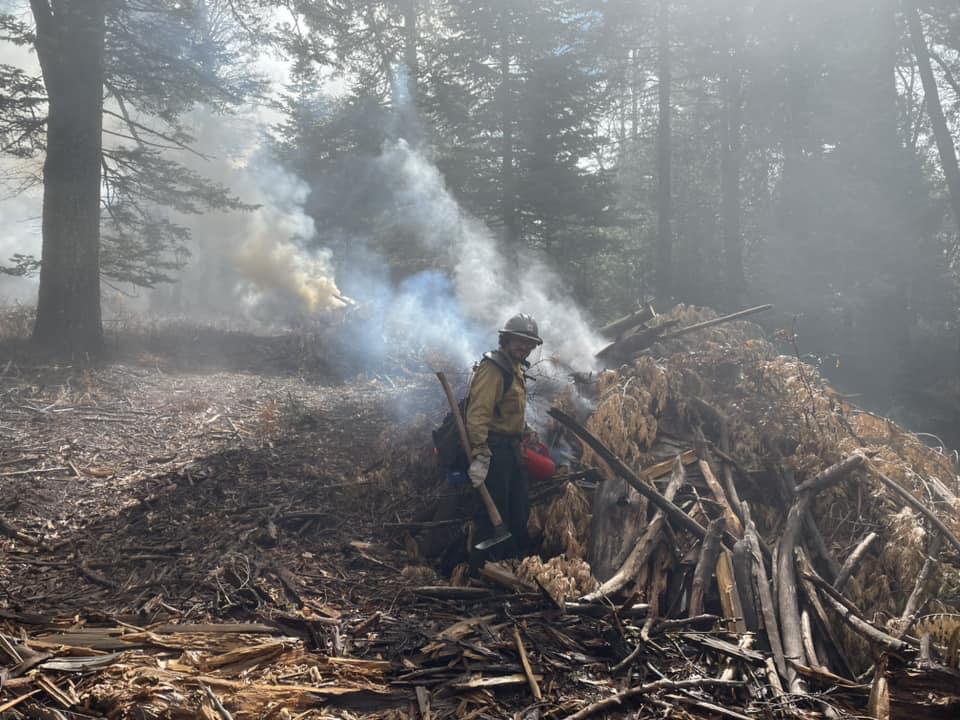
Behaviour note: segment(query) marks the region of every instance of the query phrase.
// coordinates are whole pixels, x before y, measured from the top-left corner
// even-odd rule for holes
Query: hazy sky
[[[0,264],[6,264],[9,257],[15,253],[39,255],[41,243],[40,230],[41,198],[40,187],[35,187],[26,192],[16,193],[24,175],[38,174],[42,163],[42,158],[26,161],[13,159],[0,155]],[[35,302],[36,279],[14,278],[0,273],[0,302],[15,301]],[[10,43],[0,42],[0,64],[12,65],[39,72],[35,55],[26,47],[19,47]],[[20,10],[24,4],[0,0],[0,11],[10,12]]]

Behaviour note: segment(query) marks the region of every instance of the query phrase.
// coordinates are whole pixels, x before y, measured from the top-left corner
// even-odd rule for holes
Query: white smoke
[[[572,298],[566,293],[558,276],[541,258],[523,249],[516,262],[509,260],[491,231],[481,222],[465,213],[447,188],[439,171],[421,152],[413,149],[403,139],[385,146],[380,163],[381,171],[388,175],[397,191],[393,205],[397,221],[410,231],[403,235],[416,237],[420,251],[435,255],[453,268],[454,293],[464,317],[485,330],[492,340],[496,329],[509,317],[520,312],[532,315],[539,323],[546,354],[575,369],[586,371],[595,367],[594,355],[603,345],[602,339],[592,331],[589,322]]]
[[[190,229],[192,236],[191,257],[172,287],[162,287],[150,296],[152,309],[163,314],[187,314],[191,319],[237,323],[260,328],[278,328],[299,325],[305,317],[318,317],[349,304],[335,282],[329,250],[316,247],[314,220],[303,209],[311,188],[301,179],[274,160],[264,131],[282,120],[282,116],[267,103],[258,101],[229,116],[215,115],[200,107],[189,116],[188,125],[204,158],[183,154],[177,159],[198,174],[228,188],[241,201],[256,208],[250,211],[216,211],[177,217],[176,221]],[[257,69],[273,89],[281,89],[288,79],[289,63],[265,53],[257,62]]]
[[[295,322],[297,318],[343,307],[346,303],[333,277],[328,250],[306,251],[316,234],[313,220],[302,208],[310,189],[304,182],[272,161],[262,139],[262,119],[257,112],[228,119],[197,111],[190,120],[198,145],[210,159],[183,160],[200,174],[226,186],[245,203],[258,206],[252,211],[211,212],[177,218],[193,232],[192,257],[173,288],[165,288],[152,298],[154,308],[162,312],[184,312],[194,319],[243,321],[265,327],[276,327]]]
[[[11,257],[16,254],[31,255],[39,259],[41,247],[41,221],[42,201],[38,188],[32,188],[12,195],[9,190],[0,197],[0,265],[12,266]],[[37,295],[37,277],[11,276],[0,272],[0,304],[12,303],[35,304]],[[19,181],[17,177],[10,178],[10,173],[20,173],[22,165],[8,161],[0,163],[1,183],[9,179],[12,185]]]
[[[262,104],[233,117],[214,116],[200,109],[191,116],[191,129],[206,159],[184,154],[178,159],[197,173],[228,186],[242,201],[259,206],[252,212],[215,212],[174,218],[193,232],[192,257],[175,284],[147,294],[152,309],[207,321],[242,320],[271,328],[296,323],[297,319],[342,307],[345,301],[333,274],[335,268],[345,285],[368,305],[367,316],[355,345],[374,359],[387,357],[397,342],[427,355],[432,352],[459,358],[466,366],[496,342],[496,331],[507,318],[521,311],[535,316],[545,343],[542,353],[578,370],[589,370],[602,343],[553,270],[537,255],[520,249],[515,261],[502,251],[493,233],[481,221],[463,212],[423,150],[398,139],[387,144],[376,164],[381,188],[390,188],[393,219],[406,229],[397,239],[414,237],[414,245],[399,249],[435,260],[433,266],[452,269],[450,278],[436,269],[394,282],[387,260],[372,256],[346,264],[318,246],[314,221],[303,209],[310,188],[271,160],[262,135],[264,127],[280,119]],[[0,203],[0,260],[15,252],[39,253],[40,195],[38,191],[15,202]],[[395,136],[418,121],[400,72],[394,88]],[[0,296],[35,297],[35,282],[0,275]],[[264,56],[260,66],[276,88],[284,84],[289,66],[281,60]],[[36,62],[23,48],[17,64]],[[364,238],[351,238],[351,243],[362,244]]]

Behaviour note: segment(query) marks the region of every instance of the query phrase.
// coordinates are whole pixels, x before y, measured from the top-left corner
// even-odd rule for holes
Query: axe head
[[[512,534],[502,525],[495,527],[492,537],[475,545],[476,550],[484,551],[502,543],[511,540]]]

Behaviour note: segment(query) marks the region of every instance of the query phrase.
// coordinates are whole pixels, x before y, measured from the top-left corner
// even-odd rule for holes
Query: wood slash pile
[[[782,332],[777,339],[792,355],[779,354],[755,325],[735,321],[764,307],[720,318],[710,311],[681,307],[662,317],[648,309],[605,328],[611,342],[597,357],[616,366],[591,380],[594,408],[578,418],[571,396],[556,399],[550,443],[569,442],[580,446],[582,470],[532,491],[541,501],[531,516],[530,534],[539,540],[540,555],[484,569],[483,578],[521,591],[536,588],[559,608],[568,603],[606,603],[612,613],[609,669],[641,687],[664,649],[650,634],[679,620],[699,621],[725,670],[716,676],[745,682],[743,693],[724,687],[712,702],[731,717],[765,715],[889,717],[891,707],[923,717],[947,717],[960,710],[960,504],[954,460],[888,420],[855,407],[829,387],[814,367],[799,360],[796,339]],[[582,717],[628,699],[614,695],[584,709]],[[645,607],[642,623],[618,616],[621,610]]]
[[[898,691],[897,679],[924,677],[931,695],[911,711],[918,717],[958,706],[958,648],[960,644],[960,505],[957,474],[951,458],[930,448],[891,421],[853,407],[828,386],[813,367],[775,351],[754,326],[682,306],[648,328],[646,316],[611,331],[612,341],[599,355],[623,363],[596,378],[596,408],[584,425],[558,407],[549,414],[584,446],[582,463],[596,466],[605,478],[593,497],[591,536],[580,543],[601,587],[582,599],[619,601],[634,595],[651,606],[646,625],[660,618],[696,617],[707,609],[725,618],[715,629],[729,641],[763,654],[770,694],[827,713],[820,691],[863,683],[872,690],[863,706],[849,710],[885,718]],[[795,350],[796,339],[786,335],[779,339]],[[634,653],[642,658],[644,631]]]

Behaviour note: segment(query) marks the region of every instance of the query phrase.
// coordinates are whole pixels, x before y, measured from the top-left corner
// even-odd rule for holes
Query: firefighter
[[[530,366],[526,358],[542,342],[536,321],[527,314],[518,314],[507,321],[499,332],[499,348],[484,355],[472,378],[467,406],[466,423],[472,454],[468,474],[474,487],[485,483],[508,529],[514,538],[514,551],[521,557],[526,553],[528,541],[527,526],[530,509],[527,474],[521,446],[525,432],[530,431],[525,421],[527,395],[525,370]],[[480,541],[490,537],[493,529],[486,513],[479,513],[477,520]]]

